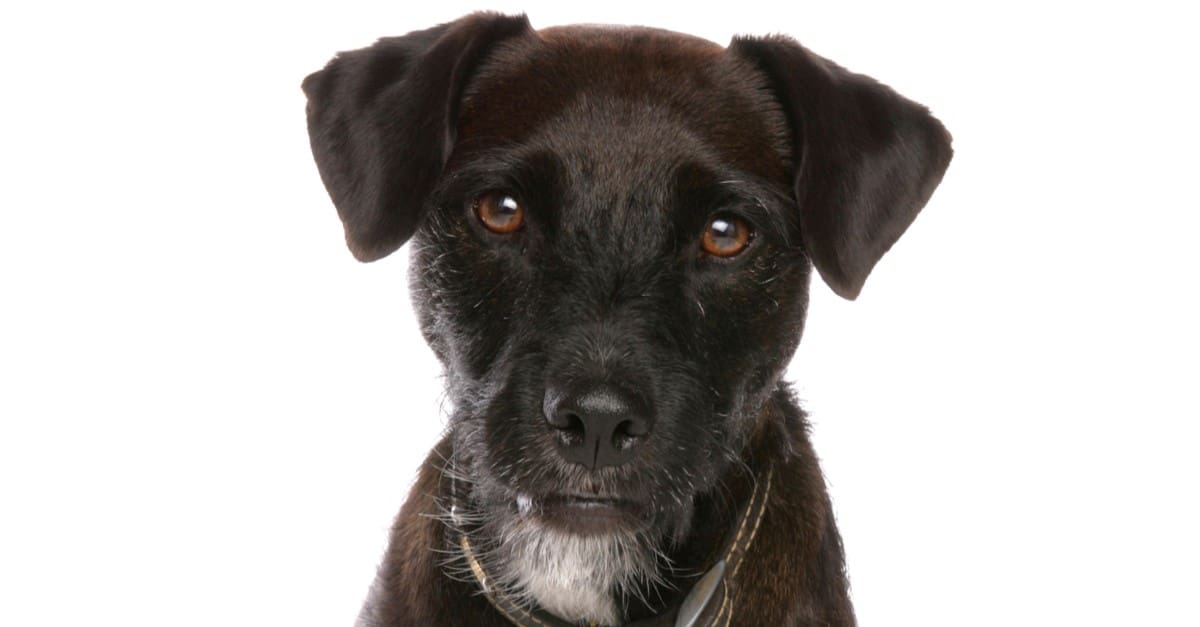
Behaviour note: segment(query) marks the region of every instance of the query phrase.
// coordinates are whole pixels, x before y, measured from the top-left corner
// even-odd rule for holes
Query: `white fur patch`
[[[622,591],[638,595],[647,583],[659,580],[657,551],[649,547],[635,535],[623,533],[583,536],[551,529],[531,518],[521,516],[504,534],[500,550],[492,569],[500,586],[509,594],[571,622],[616,625],[621,619],[615,595]]]

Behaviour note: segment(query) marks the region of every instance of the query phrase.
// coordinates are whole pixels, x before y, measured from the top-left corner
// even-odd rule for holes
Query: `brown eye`
[[[702,246],[705,252],[718,257],[731,257],[737,255],[745,249],[751,239],[752,233],[750,226],[743,220],[737,217],[729,215],[717,215],[710,220],[706,226],[702,238]]]
[[[522,226],[524,209],[512,196],[494,192],[485,194],[477,198],[474,205],[474,210],[479,219],[488,230],[500,234],[507,234],[515,232]]]

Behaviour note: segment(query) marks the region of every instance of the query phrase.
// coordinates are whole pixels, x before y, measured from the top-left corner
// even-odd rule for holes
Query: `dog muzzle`
[[[773,469],[769,467],[755,483],[754,489],[735,525],[729,530],[721,556],[694,585],[681,603],[656,616],[627,623],[625,627],[728,627],[735,611],[735,599],[729,588],[736,578],[743,559],[755,537],[765,510],[773,476]],[[458,538],[458,545],[468,563],[475,580],[492,605],[516,627],[577,627],[542,611],[526,609],[509,599],[498,590],[478,559],[468,536],[457,519],[453,522]]]

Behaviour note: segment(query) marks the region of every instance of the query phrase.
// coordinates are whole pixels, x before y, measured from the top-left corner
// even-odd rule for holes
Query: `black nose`
[[[588,385],[565,391],[548,388],[544,400],[543,409],[546,420],[556,431],[558,450],[564,459],[593,469],[624,464],[632,458],[636,449],[649,435],[653,422],[652,418],[635,397],[614,387],[606,385]]]

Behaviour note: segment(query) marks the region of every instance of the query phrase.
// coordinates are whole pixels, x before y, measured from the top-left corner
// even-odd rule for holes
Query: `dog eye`
[[[473,208],[476,215],[483,225],[490,231],[500,234],[509,234],[515,232],[523,225],[524,208],[512,196],[496,192],[482,194],[475,200]]]
[[[710,219],[705,228],[702,239],[702,246],[705,252],[718,257],[732,257],[743,251],[750,242],[752,235],[752,229],[745,221],[738,217],[725,214],[719,214]]]

